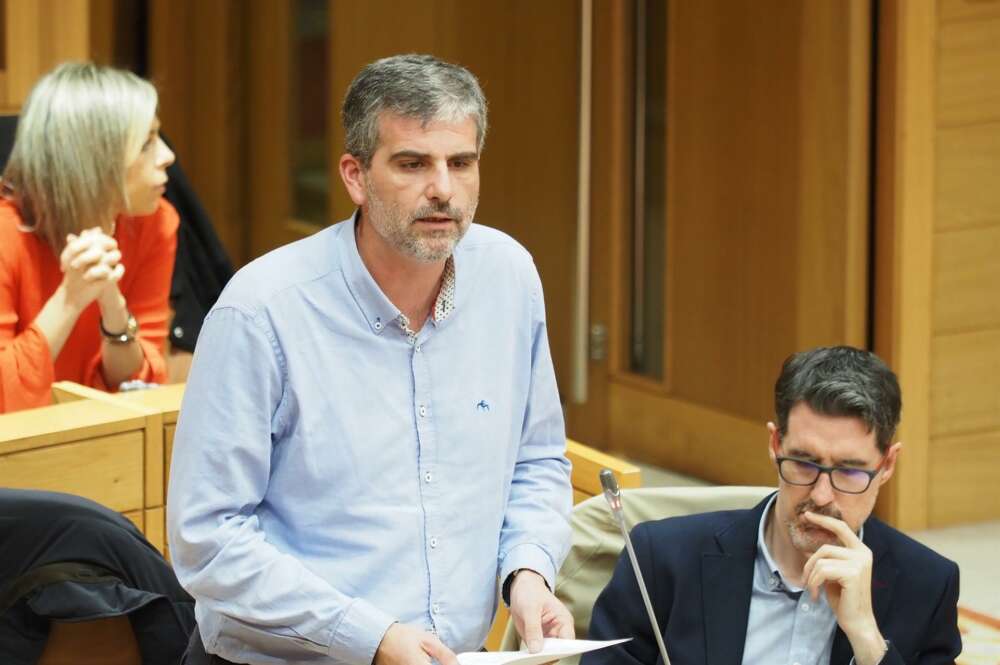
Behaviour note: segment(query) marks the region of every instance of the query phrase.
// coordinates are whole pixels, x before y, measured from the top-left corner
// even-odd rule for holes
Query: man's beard
[[[388,243],[402,253],[420,262],[437,262],[448,258],[468,229],[477,206],[477,201],[473,201],[467,209],[456,208],[445,202],[438,202],[422,206],[408,215],[399,205],[384,203],[374,191],[370,181],[366,180],[365,187],[368,203],[369,220],[377,233]],[[421,232],[416,220],[443,214],[453,220],[448,227]]]
[[[835,543],[839,542],[835,534],[819,527],[814,527],[807,530],[804,525],[805,521],[802,513],[810,512],[835,518],[843,521],[843,516],[841,512],[832,506],[818,507],[810,498],[796,505],[794,517],[785,522],[791,541],[796,550],[805,553],[813,553],[824,544]]]

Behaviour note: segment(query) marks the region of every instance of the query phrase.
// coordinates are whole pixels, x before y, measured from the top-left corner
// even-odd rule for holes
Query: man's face
[[[471,223],[478,203],[479,181],[476,123],[471,117],[459,122],[432,121],[424,125],[421,120],[385,113],[379,119],[379,143],[369,168],[360,172],[362,188],[360,199],[354,199],[362,208],[362,217],[390,247],[406,257],[422,262],[440,261],[449,257]]]
[[[860,494],[843,493],[833,488],[829,474],[821,473],[815,484],[808,486],[791,485],[779,477],[779,491],[775,506],[776,527],[784,531],[795,549],[807,557],[824,544],[840,545],[840,541],[833,533],[809,523],[803,515],[806,511],[834,517],[843,521],[856,533],[872,512],[880,486],[891,477],[901,443],[889,447],[884,460],[877,447],[875,431],[868,432],[863,421],[854,417],[828,416],[817,413],[804,403],[798,403],[790,410],[786,435],[782,440],[774,423],[767,423],[770,434],[769,455],[777,467],[777,457],[790,457],[822,465],[873,470],[882,465],[879,474],[874,478],[866,491]]]

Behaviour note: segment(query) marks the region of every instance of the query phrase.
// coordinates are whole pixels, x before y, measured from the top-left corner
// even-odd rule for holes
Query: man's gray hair
[[[897,377],[876,355],[868,351],[845,346],[818,348],[792,355],[785,361],[780,375],[775,384],[775,408],[779,433],[783,436],[787,433],[789,411],[798,403],[805,403],[814,411],[822,415],[855,417],[863,421],[869,432],[875,431],[878,450],[883,454],[888,450],[900,419],[901,395]]]
[[[487,129],[487,115],[486,100],[476,77],[464,67],[444,62],[430,55],[407,54],[380,59],[364,67],[348,88],[342,110],[346,151],[359,160],[365,169],[369,168],[379,141],[378,119],[383,112],[421,120],[424,124],[434,121],[459,122],[471,117],[475,120],[477,131],[477,151],[482,152]]]
[[[44,76],[32,89],[19,117],[14,145],[3,175],[4,189],[11,193],[20,210],[25,225],[40,235],[58,256],[68,234],[110,222],[128,206],[125,180],[127,167],[138,155],[154,120],[158,100],[155,88],[148,82],[129,72],[88,63],[63,63]]]

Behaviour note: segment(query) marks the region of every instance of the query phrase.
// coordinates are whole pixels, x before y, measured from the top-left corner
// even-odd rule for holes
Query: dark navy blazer
[[[664,519],[637,525],[631,537],[672,665],[740,665],[746,636],[759,523],[768,498],[752,509],[716,512]],[[875,618],[882,633],[892,644],[883,665],[953,663],[961,650],[961,639],[957,625],[959,566],[873,517],[865,522],[863,540],[873,553],[872,599]],[[627,555],[620,556],[612,577],[595,604],[590,627],[589,639],[635,638],[629,643],[584,655],[580,665],[651,665],[662,662]],[[853,655],[849,641],[838,626],[829,661],[835,665],[848,665]]]

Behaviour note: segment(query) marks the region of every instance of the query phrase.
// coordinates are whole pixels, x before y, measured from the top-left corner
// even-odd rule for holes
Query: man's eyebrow
[[[401,150],[391,155],[389,159],[393,161],[401,159],[413,159],[424,160],[430,158],[430,154],[412,150]],[[464,160],[478,160],[478,153],[474,151],[469,151],[448,155],[446,160],[450,161],[459,159]]]
[[[833,461],[835,466],[863,467],[867,467],[869,464],[867,461],[851,458],[847,459]]]
[[[819,458],[813,454],[803,450],[795,448],[791,448],[787,450],[787,456],[792,457],[798,458],[810,461],[818,461]]]
[[[410,150],[404,150],[392,154],[389,160],[406,159],[425,159],[429,156],[428,154]]]

